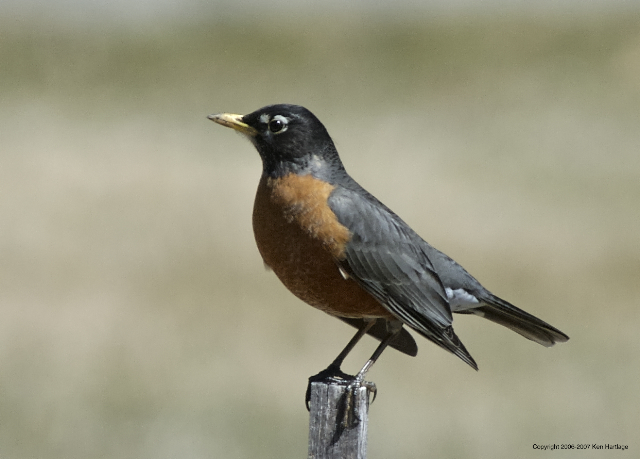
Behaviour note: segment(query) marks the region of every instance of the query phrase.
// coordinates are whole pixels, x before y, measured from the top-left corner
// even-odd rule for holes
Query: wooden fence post
[[[352,403],[348,403],[347,392],[348,381],[329,378],[324,380],[311,383],[310,402],[309,443],[308,459],[366,459],[367,428],[369,401],[369,390],[365,387],[360,387],[353,394]]]

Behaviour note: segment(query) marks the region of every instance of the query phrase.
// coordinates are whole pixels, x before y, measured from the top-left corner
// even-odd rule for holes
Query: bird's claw
[[[373,403],[377,395],[377,388],[374,382],[363,381],[360,377],[356,377],[346,387],[340,407],[339,406],[340,413],[338,417],[341,430],[349,430],[356,426],[360,423],[360,419],[357,414],[359,410],[358,401],[360,400],[358,396],[358,390],[363,387],[367,389],[367,397],[369,397],[372,392],[374,397],[369,402],[369,404]]]
[[[373,393],[373,398],[370,399],[369,402],[370,405],[374,402],[377,396],[377,386],[372,382],[365,381],[361,384],[368,389],[368,395],[372,393]]]
[[[310,411],[311,389],[312,382],[324,382],[335,383],[346,386],[344,392],[338,405],[338,411],[337,416],[338,428],[336,431],[336,442],[344,430],[349,430],[358,425],[361,421],[358,416],[359,406],[358,390],[363,387],[367,389],[367,396],[369,405],[375,401],[377,394],[377,388],[374,382],[364,381],[364,375],[353,376],[345,373],[336,365],[332,364],[324,370],[313,376],[309,377],[305,398],[305,403],[308,411]]]
[[[309,378],[305,396],[305,404],[308,411],[310,411],[311,389],[311,384],[314,382],[320,382],[324,381],[335,382],[352,381],[356,379],[356,377],[343,372],[337,365],[331,364],[331,365],[317,374],[310,377]]]

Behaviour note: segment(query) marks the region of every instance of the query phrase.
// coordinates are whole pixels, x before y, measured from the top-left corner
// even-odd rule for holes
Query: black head
[[[335,146],[325,127],[312,112],[301,106],[284,104],[277,104],[264,107],[244,116],[225,113],[216,115],[210,115],[209,119],[225,126],[230,127],[247,136],[252,142],[262,158],[264,173],[273,176],[281,176],[292,172],[304,174],[309,173],[323,175],[331,171],[341,171],[343,168]]]

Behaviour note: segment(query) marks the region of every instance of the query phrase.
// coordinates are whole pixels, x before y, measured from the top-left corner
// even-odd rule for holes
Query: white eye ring
[[[281,115],[276,115],[269,121],[268,126],[269,130],[274,134],[278,134],[282,133],[286,131],[288,127],[289,119]]]

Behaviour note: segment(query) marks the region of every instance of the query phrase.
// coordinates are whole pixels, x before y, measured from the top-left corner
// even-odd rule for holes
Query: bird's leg
[[[356,333],[345,347],[329,366],[325,371],[330,370],[335,370],[337,375],[345,379],[353,379],[353,376],[347,375],[340,370],[341,366],[344,360],[351,351],[360,340],[369,330],[375,323],[375,319],[365,320],[365,323]]]
[[[344,399],[342,411],[343,416],[340,422],[342,428],[349,429],[358,424],[360,420],[356,417],[357,409],[356,403],[358,399],[356,391],[361,387],[366,387],[369,393],[373,392],[373,398],[370,403],[373,403],[377,394],[377,389],[374,383],[363,381],[366,374],[389,344],[397,335],[400,331],[403,323],[393,324],[394,326],[385,339],[381,342],[372,355],[355,377],[349,384],[346,389],[344,395]]]
[[[376,319],[365,320],[364,325],[360,328],[345,347],[329,366],[314,376],[309,377],[309,380],[305,397],[305,402],[308,410],[309,410],[309,406],[312,382],[322,381],[330,378],[346,380],[352,380],[356,377],[345,373],[341,370],[341,366],[344,360],[350,352],[360,340],[369,330],[375,323]]]

